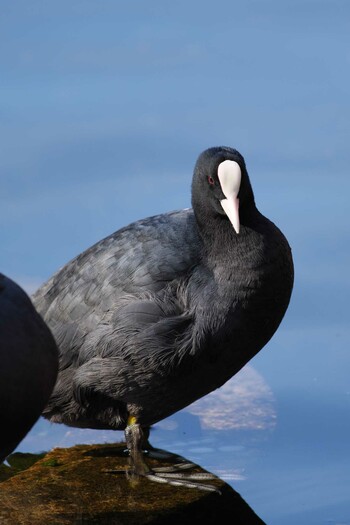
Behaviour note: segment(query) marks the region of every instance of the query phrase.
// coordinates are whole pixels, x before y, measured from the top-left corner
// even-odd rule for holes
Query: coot
[[[0,440],[0,463],[4,460],[17,446],[40,416],[53,390],[58,370],[58,351],[53,336],[41,317],[36,311],[26,293],[15,283],[0,273],[0,421],[1,425]]]
[[[244,159],[237,150],[227,147],[212,147],[200,155],[195,166],[192,184],[192,209],[172,212],[141,220],[121,229],[94,245],[67,264],[36,292],[33,299],[36,306],[52,330],[59,346],[60,362],[58,382],[43,415],[51,421],[78,427],[124,430],[135,472],[149,477],[153,476],[143,457],[141,449],[145,431],[149,426],[179,410],[222,385],[242,368],[270,339],[280,324],[289,303],[293,284],[293,265],[290,247],[282,232],[257,210]]]

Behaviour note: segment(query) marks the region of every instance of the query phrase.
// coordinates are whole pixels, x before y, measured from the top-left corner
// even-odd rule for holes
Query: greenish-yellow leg
[[[163,467],[152,469],[148,466],[145,460],[142,448],[147,441],[148,435],[148,431],[143,429],[135,417],[130,416],[125,431],[126,442],[129,452],[132,465],[132,473],[136,475],[143,476],[152,481],[190,488],[196,488],[202,490],[220,492],[216,487],[196,482],[217,478],[213,474],[205,473],[198,473],[186,474],[182,471],[196,467],[193,463],[189,463],[184,461],[169,467]]]

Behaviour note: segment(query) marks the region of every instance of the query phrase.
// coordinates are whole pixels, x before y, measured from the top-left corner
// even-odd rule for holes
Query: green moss
[[[8,456],[7,461],[8,465],[2,463],[0,466],[0,483],[23,471],[29,468],[37,462],[46,456],[46,452],[38,454],[22,453],[17,452]]]
[[[60,465],[59,461],[55,458],[51,458],[42,462],[42,465],[48,467],[56,467]]]

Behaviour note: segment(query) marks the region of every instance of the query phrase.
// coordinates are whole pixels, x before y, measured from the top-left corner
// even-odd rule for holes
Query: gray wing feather
[[[176,336],[176,331],[185,333],[190,318],[183,301],[179,300],[179,288],[189,269],[198,262],[200,241],[196,236],[196,230],[193,226],[194,218],[192,210],[183,210],[139,221],[109,236],[78,256],[59,271],[33,295],[33,301],[51,328],[60,349],[60,369],[72,366],[77,368],[75,383],[79,386],[83,371],[78,369],[89,362],[94,371],[86,376],[96,373],[95,359],[104,358],[104,366],[109,358],[124,361],[134,355],[138,337],[149,340],[148,355],[157,353],[161,347],[164,358],[166,345],[158,346],[157,339]],[[122,364],[115,365],[117,369],[123,370]],[[133,338],[133,349],[128,343]]]

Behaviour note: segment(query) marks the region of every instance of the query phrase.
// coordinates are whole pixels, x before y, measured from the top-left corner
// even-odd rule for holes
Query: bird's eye
[[[208,178],[208,183],[213,186],[215,183],[214,179],[210,176]]]

